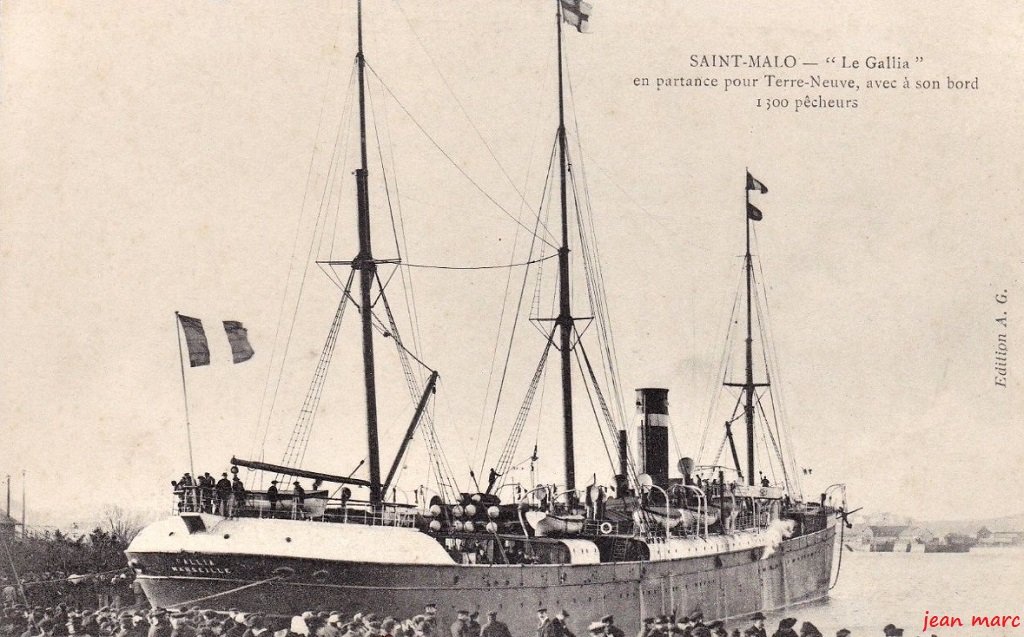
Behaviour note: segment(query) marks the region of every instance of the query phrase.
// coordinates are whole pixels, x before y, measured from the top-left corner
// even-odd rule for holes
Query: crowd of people
[[[497,611],[488,611],[482,624],[477,611],[459,610],[452,625],[440,625],[436,605],[428,604],[422,613],[406,619],[358,613],[350,617],[331,611],[307,612],[288,618],[232,609],[225,611],[205,610],[198,607],[181,610],[105,607],[89,610],[62,603],[49,607],[30,607],[7,603],[0,618],[0,637],[513,637],[512,631],[501,620]],[[768,637],[764,614],[757,612],[741,627],[728,628],[721,620],[708,621],[699,613],[681,618],[665,615],[644,619],[636,637]],[[567,610],[551,615],[542,607],[537,612],[535,634],[514,637],[577,637],[570,628],[573,623]],[[824,637],[817,627],[806,621],[796,631],[797,619],[790,617],[781,620],[770,637]],[[607,615],[588,624],[587,637],[626,637],[624,631],[615,625],[613,615]],[[883,629],[884,637],[902,637],[903,631],[890,623]],[[836,637],[850,637],[851,631],[844,628],[836,631]]]

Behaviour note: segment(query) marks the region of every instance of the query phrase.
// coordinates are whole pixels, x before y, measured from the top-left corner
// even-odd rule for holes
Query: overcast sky
[[[837,2],[755,0],[738,5],[700,0],[630,3],[597,0],[590,34],[567,33],[572,128],[587,179],[628,410],[634,386],[669,387],[675,449],[695,455],[743,254],[743,175],[746,167],[770,188],[758,198],[757,253],[764,271],[789,426],[809,497],[835,481],[848,483],[852,505],[928,518],[988,517],[1013,511],[1024,460],[1019,323],[1022,171],[1020,33],[1024,10],[1016,3]],[[220,473],[232,454],[280,459],[333,316],[339,290],[307,258],[350,259],[354,254],[354,128],[339,125],[350,110],[354,3],[6,1],[1,5],[0,312],[0,472],[27,472],[29,505],[64,513],[47,519],[78,520],[111,501],[133,508],[168,508],[169,482],[189,466],[174,311],[204,319],[211,342],[213,365],[186,370],[196,470]],[[366,42],[374,127],[370,143],[375,246],[382,259],[396,256],[376,146],[379,135],[394,197],[396,183],[411,264],[492,265],[526,257],[527,239],[509,215],[532,225],[555,132],[554,12],[543,2],[370,2]],[[487,443],[496,377],[490,374],[507,272],[413,270],[423,359],[443,378],[433,412],[456,478],[468,489],[468,469],[494,463],[543,346],[543,337],[522,323],[493,439]],[[356,314],[347,315],[305,465],[348,475],[366,454]],[[690,68],[691,55],[794,56],[799,66],[779,76],[856,79],[859,92],[767,88],[761,70]],[[543,481],[562,481],[557,372],[551,370],[516,457],[522,461],[537,442]],[[378,339],[385,470],[412,408],[391,343]],[[584,395],[578,397],[577,482],[611,474]],[[757,89],[636,87],[634,77],[761,77]],[[247,363],[231,366],[218,322],[227,319],[244,321],[257,355]],[[899,56],[910,70],[839,69],[831,57]],[[938,80],[941,90],[867,89],[866,79]],[[857,108],[794,110],[795,100],[814,95],[857,100]],[[402,474],[405,489],[426,480],[419,440]],[[995,386],[995,352],[1001,332],[1009,341],[1007,388]],[[288,333],[292,335],[273,412],[269,409],[277,372]],[[948,91],[948,77],[979,82],[977,90]],[[789,99],[789,108],[757,109],[757,99]],[[573,284],[581,315],[589,315],[581,278]],[[388,289],[395,307],[406,302],[397,276]],[[523,270],[515,270],[508,298],[514,303]],[[300,313],[291,322],[301,280]]]

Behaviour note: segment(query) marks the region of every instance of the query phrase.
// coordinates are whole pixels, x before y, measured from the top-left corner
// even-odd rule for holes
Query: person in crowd
[[[457,613],[457,617],[450,628],[450,633],[451,637],[470,637],[468,630],[469,612],[465,610],[459,610]]]
[[[509,629],[507,625],[497,619],[498,614],[496,610],[492,610],[487,612],[487,623],[481,628],[481,637],[512,637]]]
[[[654,628],[655,618],[649,617],[643,620],[637,634],[637,637],[649,637],[654,633]]]
[[[317,633],[317,637],[341,637],[342,633],[341,627],[342,623],[340,613],[333,613],[328,615],[327,620]]]
[[[751,617],[752,624],[744,632],[744,637],[767,637],[766,630],[764,626],[765,616],[762,612],[758,611]]]
[[[819,630],[815,625],[810,622],[805,621],[801,626],[799,633],[800,637],[823,637],[822,633]]]
[[[153,609],[150,614],[150,626],[146,637],[170,637],[173,629],[168,618],[168,613],[165,609],[157,607]]]
[[[850,633],[852,632],[845,628],[840,628],[836,633],[836,637],[849,637]]]
[[[479,611],[472,611],[469,615],[468,621],[466,625],[468,637],[480,637],[481,629],[481,625],[478,620],[479,616]]]
[[[556,624],[558,633],[562,637],[576,637],[569,628],[568,625],[570,615],[566,610],[561,609],[552,622]]]
[[[793,630],[793,626],[798,622],[795,618],[785,618],[780,621],[778,629],[773,633],[773,637],[798,637],[797,633]]]
[[[547,608],[541,608],[537,610],[538,625],[536,631],[537,637],[562,637],[557,631],[557,625],[554,625],[550,617],[548,615]]]
[[[602,617],[600,620],[604,628],[603,633],[609,637],[625,637],[623,631],[614,625],[614,616],[610,614]]]

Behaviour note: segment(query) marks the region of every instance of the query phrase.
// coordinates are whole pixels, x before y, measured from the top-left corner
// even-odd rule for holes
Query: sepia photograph
[[[0,0],[0,427],[2,637],[975,637],[1024,636],[1024,393],[1016,354],[1024,238],[1024,72],[1019,64],[1024,6],[1007,0],[986,3],[645,0],[516,0],[112,1]]]

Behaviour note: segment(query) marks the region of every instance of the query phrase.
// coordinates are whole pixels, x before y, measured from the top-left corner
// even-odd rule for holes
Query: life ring
[[[599,528],[601,534],[607,535],[613,532],[614,528],[611,522],[606,521],[602,522]]]

